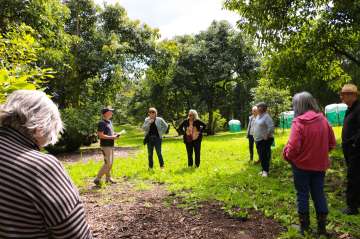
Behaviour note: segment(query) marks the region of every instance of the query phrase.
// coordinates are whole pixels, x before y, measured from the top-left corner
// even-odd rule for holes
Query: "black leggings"
[[[188,166],[193,166],[193,150],[195,153],[195,166],[198,167],[200,166],[200,156],[201,144],[201,140],[197,140],[190,142],[186,142],[186,147],[188,158]]]

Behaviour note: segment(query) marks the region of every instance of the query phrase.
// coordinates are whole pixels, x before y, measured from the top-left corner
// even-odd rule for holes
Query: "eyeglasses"
[[[352,95],[356,93],[353,92],[340,92],[339,95],[341,96],[348,95]]]

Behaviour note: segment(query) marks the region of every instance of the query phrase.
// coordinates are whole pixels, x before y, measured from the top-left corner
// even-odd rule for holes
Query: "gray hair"
[[[19,131],[29,137],[33,140],[36,133],[44,139],[45,144],[40,146],[45,146],[49,144],[54,144],[57,142],[59,133],[61,133],[63,129],[63,124],[61,119],[59,110],[52,100],[48,98],[44,92],[33,90],[17,90],[10,94],[4,104],[0,106],[0,125],[11,127]]]
[[[264,112],[266,111],[268,107],[266,103],[264,102],[260,102],[256,104],[257,109],[261,108]]]
[[[190,114],[191,113],[194,117],[195,120],[199,120],[199,116],[196,110],[192,109],[190,109],[188,113]]]
[[[304,91],[305,92],[298,93],[294,95],[293,100],[293,108],[295,116],[295,117],[303,114],[306,112],[311,110],[316,112],[320,112],[320,109],[314,97],[308,92]]]

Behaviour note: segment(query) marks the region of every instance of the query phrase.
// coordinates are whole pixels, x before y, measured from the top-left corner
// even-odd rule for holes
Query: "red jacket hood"
[[[310,124],[316,122],[322,118],[322,113],[317,113],[313,111],[308,111],[303,114],[295,118],[303,124]]]

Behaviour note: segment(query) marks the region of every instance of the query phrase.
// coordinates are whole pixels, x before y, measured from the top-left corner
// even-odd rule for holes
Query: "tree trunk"
[[[212,108],[209,107],[208,114],[209,118],[208,116],[209,119],[207,129],[207,134],[210,135],[214,135],[215,133],[215,126],[213,116],[213,112]]]

